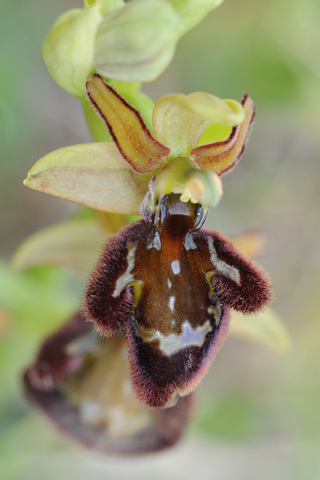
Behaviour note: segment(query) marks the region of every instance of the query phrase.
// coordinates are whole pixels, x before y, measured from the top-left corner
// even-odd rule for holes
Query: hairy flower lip
[[[137,395],[143,403],[151,407],[166,407],[176,395],[183,395],[190,392],[198,385],[227,333],[229,307],[244,313],[258,312],[272,301],[272,290],[268,276],[255,263],[237,250],[228,238],[218,233],[199,229],[201,222],[198,218],[198,205],[179,203],[179,195],[170,195],[170,204],[161,203],[159,212],[152,217],[146,209],[146,218],[122,229],[107,243],[89,282],[84,301],[84,316],[95,323],[101,335],[110,336],[123,327],[128,343],[132,383]]]
[[[175,444],[180,438],[193,410],[194,400],[193,395],[180,399],[176,405],[166,410],[158,409],[152,412],[152,421],[134,434],[113,436],[107,434],[102,426],[83,423],[76,408],[69,401],[67,392],[64,387],[65,382],[77,374],[81,360],[74,364],[72,369],[68,371],[68,362],[61,362],[61,357],[66,358],[70,343],[86,335],[92,331],[92,325],[84,320],[78,313],[66,324],[46,339],[34,364],[24,374],[24,383],[27,395],[30,399],[54,424],[63,434],[85,447],[104,454],[123,455],[131,455],[145,454],[165,449]]]

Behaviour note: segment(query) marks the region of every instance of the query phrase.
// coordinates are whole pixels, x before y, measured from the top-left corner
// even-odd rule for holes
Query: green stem
[[[108,142],[112,141],[107,128],[103,120],[99,117],[90,104],[86,96],[84,96],[79,99],[81,103],[84,115],[88,125],[93,141],[98,142]]]

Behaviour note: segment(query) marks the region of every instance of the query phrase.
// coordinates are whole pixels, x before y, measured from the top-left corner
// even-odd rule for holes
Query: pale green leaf
[[[62,148],[48,154],[37,162],[30,171],[24,184],[33,189],[98,210],[107,211],[116,213],[133,214],[138,213],[140,204],[147,190],[147,185],[151,175],[142,175],[135,173],[124,160],[114,144],[104,142],[83,144]]]
[[[244,315],[235,311],[231,311],[230,334],[243,339],[260,345],[278,353],[285,353],[291,348],[291,336],[280,318],[273,309],[269,308],[255,315]]]
[[[81,275],[88,275],[96,262],[98,256],[102,245],[108,237],[108,232],[101,228],[97,222],[90,220],[72,220],[51,226],[32,235],[18,248],[13,258],[12,264],[15,269],[24,270],[33,267],[43,265],[54,265],[66,267]]]

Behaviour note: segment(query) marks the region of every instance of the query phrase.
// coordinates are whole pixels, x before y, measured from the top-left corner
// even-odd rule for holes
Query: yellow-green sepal
[[[48,154],[37,162],[29,172],[24,184],[33,189],[82,205],[98,210],[127,214],[138,214],[140,204],[147,190],[147,185],[151,175],[143,175],[135,173],[125,161],[114,144],[101,142],[78,145],[62,148]]]

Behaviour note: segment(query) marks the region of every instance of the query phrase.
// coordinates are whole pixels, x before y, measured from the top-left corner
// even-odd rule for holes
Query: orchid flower
[[[189,95],[168,95],[158,100],[153,110],[153,134],[147,127],[139,113],[99,76],[95,74],[87,84],[89,99],[105,122],[115,143],[98,143],[65,148],[44,157],[32,169],[26,182],[31,187],[96,208],[127,213],[135,212],[139,204],[142,219],[122,229],[108,241],[87,287],[83,308],[84,317],[94,322],[102,336],[112,336],[123,329],[127,340],[132,384],[138,398],[149,407],[171,407],[182,397],[194,390],[207,370],[217,350],[227,334],[230,308],[243,313],[254,313],[265,307],[273,297],[269,279],[262,269],[236,249],[230,240],[217,232],[211,232],[201,229],[207,215],[207,207],[216,205],[222,194],[220,176],[235,166],[243,151],[254,114],[254,104],[246,94],[240,103],[230,100],[224,101],[205,93],[196,93]],[[229,128],[229,135],[224,140],[203,144],[207,128],[216,124]]]
[[[190,417],[193,405],[192,396],[182,399],[174,408],[152,410],[141,404],[135,396],[130,384],[125,338],[120,334],[107,341],[103,340],[80,315],[77,314],[45,340],[33,365],[28,368],[24,375],[24,384],[29,397],[55,425],[60,431],[87,448],[96,450],[103,454],[132,455],[151,452],[168,448],[178,441]]]

